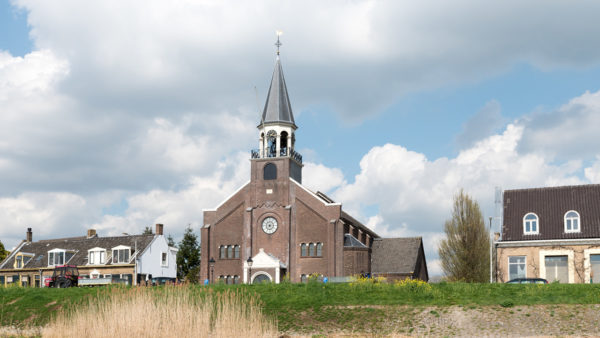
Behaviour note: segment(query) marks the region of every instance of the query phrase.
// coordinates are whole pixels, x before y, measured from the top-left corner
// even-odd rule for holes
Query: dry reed
[[[127,289],[123,288],[110,289],[111,295],[99,295],[90,299],[88,303],[59,315],[42,330],[42,337],[226,337],[238,336],[247,337],[269,337],[278,336],[275,324],[264,316],[255,298],[241,293],[228,291],[217,293],[187,286],[171,286],[158,289],[141,287]]]

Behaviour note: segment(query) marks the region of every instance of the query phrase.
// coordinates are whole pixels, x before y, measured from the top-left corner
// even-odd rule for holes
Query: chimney
[[[163,235],[163,224],[156,224],[156,228],[155,233],[157,235]]]
[[[27,242],[30,243],[32,242],[32,228],[27,228],[26,239]]]
[[[96,230],[94,229],[88,229],[87,232],[87,237],[88,239],[94,237],[98,236],[97,235]]]
[[[499,232],[495,232],[494,235],[494,242],[498,241],[500,237],[500,233]]]

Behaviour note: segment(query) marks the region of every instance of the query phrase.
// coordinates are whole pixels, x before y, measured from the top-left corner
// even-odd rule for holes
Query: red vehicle
[[[45,282],[47,287],[63,288],[74,287],[78,285],[79,274],[77,266],[66,265],[55,267],[52,277],[46,279]]]

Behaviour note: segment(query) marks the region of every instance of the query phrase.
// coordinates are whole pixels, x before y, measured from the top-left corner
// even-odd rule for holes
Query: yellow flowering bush
[[[431,292],[432,288],[430,284],[421,280],[417,279],[404,279],[398,281],[398,280],[394,282],[394,287],[401,288],[412,292],[421,293],[427,293]]]

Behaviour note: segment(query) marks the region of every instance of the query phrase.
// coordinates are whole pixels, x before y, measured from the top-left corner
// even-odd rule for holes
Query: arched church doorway
[[[263,273],[255,276],[252,282],[252,284],[269,283],[271,282],[271,279],[269,275]]]

